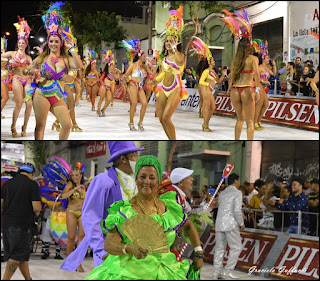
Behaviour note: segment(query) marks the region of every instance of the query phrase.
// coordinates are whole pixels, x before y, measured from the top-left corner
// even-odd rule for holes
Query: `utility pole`
[[[152,27],[153,29],[152,24],[152,1],[149,1],[148,15],[149,31],[148,48],[148,49],[152,49]]]

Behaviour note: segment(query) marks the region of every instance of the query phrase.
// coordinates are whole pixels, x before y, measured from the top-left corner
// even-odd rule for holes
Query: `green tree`
[[[104,11],[96,11],[95,13],[91,13],[87,12],[85,15],[81,13],[74,13],[73,18],[73,23],[75,36],[78,41],[78,46],[82,46],[80,47],[83,48],[84,44],[88,44],[90,48],[95,50],[98,53],[100,53],[101,43],[104,40],[107,44],[113,42],[118,45],[126,36],[126,32],[124,28],[119,25],[120,18],[114,13],[109,14],[108,12]]]
[[[190,44],[192,41],[192,37],[197,35],[198,34],[198,30],[199,16],[201,9],[204,9],[208,14],[211,13],[220,13],[222,9],[227,9],[229,10],[233,8],[232,2],[230,1],[175,1],[162,1],[162,5],[164,6],[166,4],[170,4],[170,9],[178,9],[180,5],[189,7],[189,15],[193,23],[194,27],[194,32],[192,36],[191,35],[189,39],[184,51],[185,59],[186,62],[187,58],[187,57]]]
[[[38,171],[42,171],[40,170],[46,165],[49,155],[49,147],[51,142],[45,141],[26,141],[25,144],[27,147],[31,152],[33,156],[33,161]]]

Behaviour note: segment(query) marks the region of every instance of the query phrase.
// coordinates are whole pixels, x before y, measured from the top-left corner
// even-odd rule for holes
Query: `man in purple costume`
[[[113,166],[106,172],[98,175],[92,180],[88,189],[82,210],[82,221],[85,233],[85,237],[75,251],[70,254],[60,268],[69,271],[75,271],[84,259],[89,245],[92,250],[94,261],[94,267],[101,265],[108,254],[104,249],[105,236],[102,231],[100,224],[101,220],[104,220],[108,215],[107,209],[116,201],[130,199],[138,192],[135,184],[134,177],[135,163],[138,158],[138,152],[144,149],[143,147],[137,148],[133,141],[108,141],[108,144],[111,156],[107,163],[113,162]]]

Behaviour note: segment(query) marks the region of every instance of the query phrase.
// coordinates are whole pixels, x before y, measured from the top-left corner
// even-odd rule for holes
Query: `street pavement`
[[[55,251],[55,247],[53,243],[50,247],[51,254],[49,258],[45,260],[41,260],[41,246],[40,242],[36,253],[31,254],[29,263],[30,273],[33,280],[82,280],[92,271],[93,267],[93,257],[86,257],[82,264],[83,269],[86,271],[82,273],[78,272],[71,272],[60,269],[60,267],[64,261],[62,260],[55,260],[54,257]],[[201,280],[212,280],[212,271],[213,265],[208,263],[204,263],[201,274]],[[241,278],[238,280],[268,280],[268,278],[264,278],[257,276],[253,275],[249,275],[245,272],[236,270],[236,274]],[[21,272],[17,269],[11,280],[22,280],[23,278]],[[4,273],[6,262],[1,262],[1,280]],[[61,255],[66,258],[66,249],[61,249]]]
[[[109,106],[106,111],[106,117],[98,117],[96,112],[91,111],[91,104],[85,100],[85,91],[83,97],[84,99],[79,101],[81,106],[75,108],[77,125],[84,130],[81,132],[71,132],[68,140],[167,140],[167,137],[163,130],[158,118],[155,117],[155,106],[149,104],[144,119],[144,132],[138,131],[134,132],[129,130],[129,102],[126,103],[115,99],[113,107]],[[176,129],[176,136],[178,140],[234,140],[234,129],[236,120],[230,117],[213,115],[208,126],[214,131],[209,133],[202,131],[202,127],[203,119],[198,118],[198,113],[179,110],[176,110],[172,117],[172,121]],[[263,122],[264,130],[260,131],[255,131],[254,140],[319,140],[319,133],[317,132],[283,126]],[[1,119],[1,140],[34,140],[35,119],[33,109],[27,128],[27,133],[25,137],[20,137],[22,127],[24,118],[25,105],[23,105],[18,118],[16,126],[19,138],[12,138],[11,131],[12,116],[15,103],[12,101],[13,93],[9,92],[10,98],[2,112],[6,119]],[[55,119],[54,115],[49,112],[44,136],[44,140],[59,140],[59,132],[50,130]],[[138,104],[134,120],[136,128],[139,121],[140,109],[141,105]],[[246,140],[246,124],[244,124],[241,136],[241,140]],[[99,98],[99,96],[96,100],[96,108]]]

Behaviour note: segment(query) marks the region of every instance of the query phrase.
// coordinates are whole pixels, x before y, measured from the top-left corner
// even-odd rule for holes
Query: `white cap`
[[[172,170],[170,177],[172,184],[176,184],[180,182],[186,178],[192,175],[194,171],[184,168],[176,168]]]

